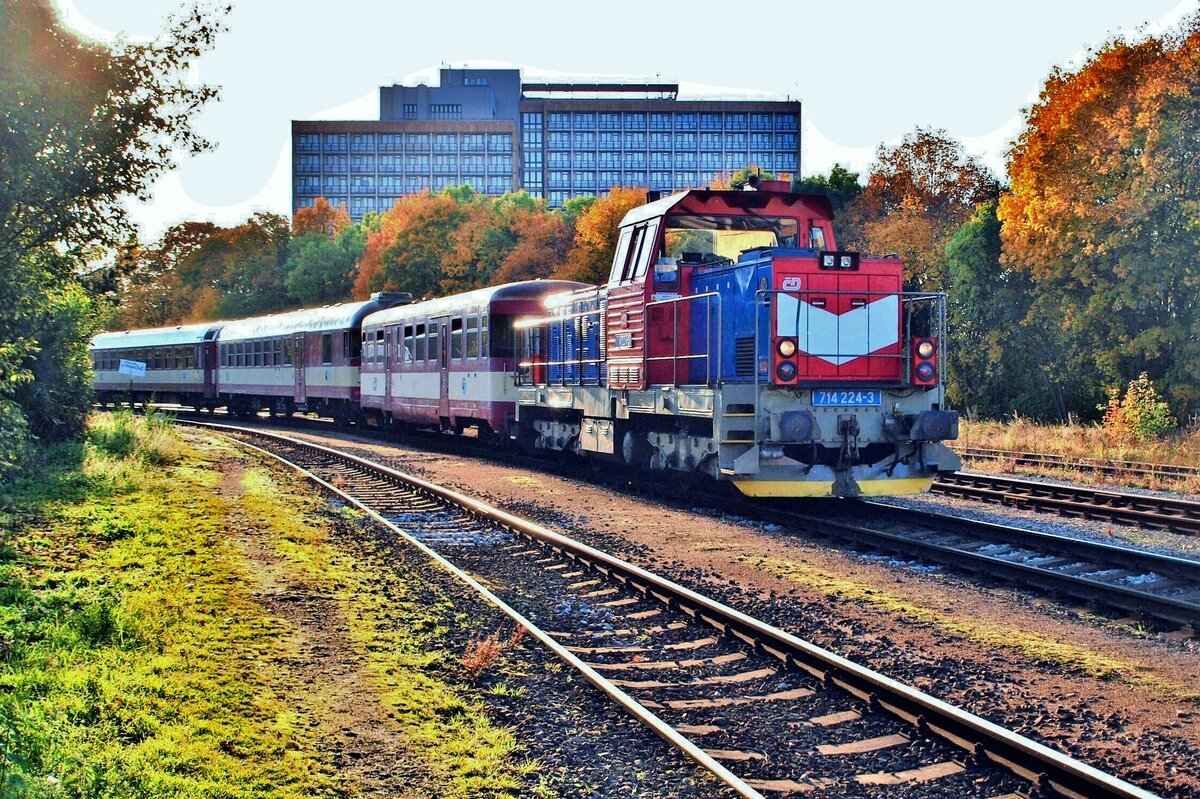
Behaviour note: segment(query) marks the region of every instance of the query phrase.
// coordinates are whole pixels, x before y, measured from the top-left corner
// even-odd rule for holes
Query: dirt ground
[[[542,521],[783,626],[815,642],[1004,725],[1028,734],[1119,776],[1167,796],[1200,796],[1200,646],[1188,631],[1162,633],[1145,630],[1133,620],[1112,620],[1042,597],[851,552],[770,526],[613,494],[611,490],[544,473],[360,440],[354,447],[396,467]]]

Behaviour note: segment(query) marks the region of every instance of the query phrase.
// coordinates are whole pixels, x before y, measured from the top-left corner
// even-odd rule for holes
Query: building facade
[[[522,82],[519,69],[441,69],[439,86],[381,86],[379,121],[292,121],[293,177],[293,210],[312,205],[318,196],[346,206],[353,220],[373,211],[385,211],[402,195],[466,184],[492,196],[520,188],[558,208],[571,197],[606,194],[612,185],[667,190],[702,187],[719,175],[751,164],[773,172],[800,173],[800,102],[709,99],[680,99],[677,83]]]

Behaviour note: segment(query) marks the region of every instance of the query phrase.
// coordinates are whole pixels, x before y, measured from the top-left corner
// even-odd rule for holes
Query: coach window
[[[283,365],[293,365],[293,358],[292,341],[290,337],[286,337],[283,341]]]
[[[404,354],[402,360],[403,363],[410,364],[415,360],[414,339],[414,329],[412,325],[405,325],[403,336],[403,348]]]
[[[450,355],[452,360],[461,360],[464,352],[463,343],[463,320],[460,318],[456,318],[451,321],[451,331],[450,335],[451,345],[451,351]]]
[[[493,315],[490,322],[491,326],[490,345],[490,358],[511,359],[515,357],[515,352],[512,325],[514,316],[506,315]]]
[[[386,339],[385,332],[382,328],[375,332],[374,364],[386,363]]]
[[[488,315],[485,313],[481,315],[480,330],[480,349],[481,355],[485,358],[489,357],[488,327],[489,323]]]
[[[479,344],[479,321],[477,316],[473,315],[466,319],[466,349],[465,354],[468,359],[477,359],[480,353]]]
[[[439,322],[435,320],[430,322],[428,326],[427,343],[427,362],[440,363],[439,336]]]
[[[283,363],[283,340],[280,338],[275,338],[273,345],[273,366],[281,366]]]
[[[332,333],[325,333],[321,335],[322,349],[322,365],[332,365],[333,361],[333,350]]]
[[[415,326],[415,331],[413,339],[413,360],[416,362],[424,362],[426,354],[426,333],[424,324],[419,324]]]

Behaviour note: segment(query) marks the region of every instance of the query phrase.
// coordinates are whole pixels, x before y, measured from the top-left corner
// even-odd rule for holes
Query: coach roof
[[[406,302],[408,295],[373,295],[372,300],[353,302],[250,318],[227,323],[221,331],[220,342],[225,343],[244,340],[273,338],[295,334],[350,330],[358,327],[365,316],[399,302]]]
[[[189,345],[214,340],[225,322],[205,322],[196,324],[103,333],[98,334],[92,339],[91,348],[97,350]]]
[[[587,284],[570,281],[541,279],[532,281],[515,282],[392,308],[373,314],[363,324],[371,326],[384,325],[415,318],[432,318],[451,315],[456,312],[478,310],[488,307],[492,302],[514,300],[534,300],[551,295],[591,287]]]

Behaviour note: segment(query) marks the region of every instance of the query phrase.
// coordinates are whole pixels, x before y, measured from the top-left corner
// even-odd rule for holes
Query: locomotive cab
[[[704,472],[753,496],[852,496],[919,492],[927,489],[938,471],[957,469],[959,461],[942,442],[957,437],[957,414],[944,409],[944,391],[939,372],[945,338],[945,297],[939,293],[903,291],[903,264],[896,258],[872,258],[837,249],[828,199],[764,187],[761,191],[691,191],[660,198],[630,212],[623,221],[607,286],[566,300],[548,313],[547,382],[535,381],[521,395],[522,416],[538,446],[619,460],[640,468]],[[591,386],[583,378],[583,364],[600,364]]]

